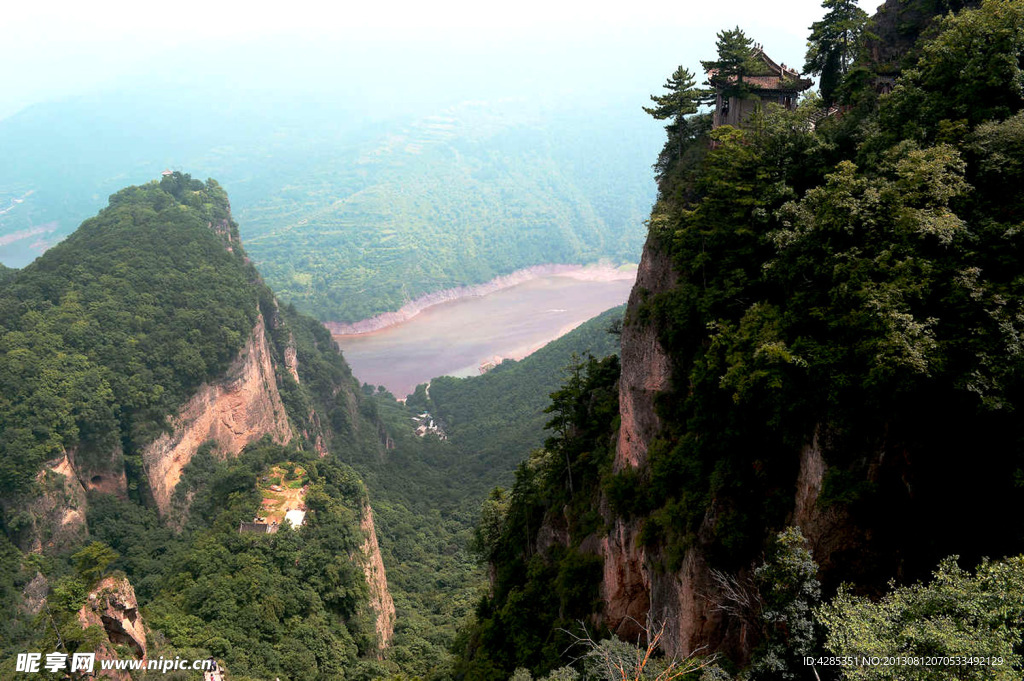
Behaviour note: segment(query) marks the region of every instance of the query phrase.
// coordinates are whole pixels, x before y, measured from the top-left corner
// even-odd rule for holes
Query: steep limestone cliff
[[[654,408],[654,399],[658,392],[668,389],[671,370],[670,359],[658,339],[654,326],[637,318],[636,312],[643,301],[673,287],[677,279],[668,256],[660,252],[649,238],[645,246],[637,274],[637,279],[629,299],[626,318],[621,335],[621,370],[619,386],[619,404],[621,419],[613,468],[618,472],[628,467],[636,469],[645,464],[649,444],[660,428],[660,422]],[[639,542],[640,522],[615,517],[611,530],[601,541],[604,570],[601,590],[606,626],[627,640],[635,638],[651,607],[651,580],[647,564],[646,552]]]
[[[153,498],[161,514],[166,515],[170,508],[171,497],[185,467],[203,443],[212,441],[222,455],[237,455],[246,445],[269,434],[277,443],[287,443],[293,435],[278,391],[267,338],[265,321],[261,313],[246,344],[221,380],[203,385],[172,419],[173,431],[161,436],[143,450],[142,457]]]
[[[686,550],[678,570],[666,570],[662,546],[645,546],[641,539],[645,518],[623,518],[610,513],[606,502],[603,509],[610,522],[610,531],[601,539],[601,552],[604,562],[601,590],[605,626],[626,640],[635,640],[645,626],[664,627],[665,636],[661,644],[667,654],[685,656],[702,647],[729,650],[737,661],[744,660],[748,635],[741,622],[730,622],[716,606],[719,594],[700,540]],[[663,427],[654,403],[659,393],[671,391],[672,360],[659,339],[656,322],[642,318],[643,303],[674,288],[679,280],[670,258],[651,235],[645,245],[634,288],[631,294],[621,338],[621,373],[619,385],[620,424],[613,468],[617,472],[629,468],[642,471],[648,466],[648,448]],[[813,508],[815,490],[820,490],[820,479],[816,488],[810,480],[803,504]],[[714,525],[714,512],[710,510],[703,523],[705,529]]]
[[[119,442],[111,451],[99,456],[90,456],[87,462],[78,450],[71,450],[70,455],[72,465],[81,483],[87,490],[107,494],[111,494],[123,499],[127,497],[128,487],[122,450]]]
[[[381,653],[389,646],[394,632],[396,613],[392,597],[388,588],[386,573],[379,547],[372,509],[368,503],[363,506],[360,526],[366,539],[359,549],[362,555],[364,573],[370,594],[369,607],[374,611],[376,632]]]

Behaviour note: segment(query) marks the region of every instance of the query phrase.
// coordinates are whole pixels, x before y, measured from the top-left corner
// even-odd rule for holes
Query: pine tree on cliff
[[[701,61],[702,66],[709,74],[709,82],[723,88],[722,95],[730,97],[742,97],[749,93],[750,88],[744,81],[744,77],[758,71],[758,66],[754,59],[754,42],[738,27],[721,31],[717,35],[716,47],[718,56],[717,60],[709,61]]]
[[[812,24],[807,46],[804,69],[807,74],[820,75],[819,89],[824,103],[827,107],[834,102],[837,89],[845,76],[857,55],[868,18],[867,13],[858,7],[855,0],[823,0],[822,7],[828,10],[823,19]]]
[[[653,107],[643,107],[644,111],[658,120],[671,120],[666,126],[668,137],[666,147],[678,150],[676,155],[681,155],[686,129],[686,117],[697,113],[701,105],[707,103],[712,95],[712,91],[696,87],[695,75],[689,70],[680,65],[666,81],[663,88],[669,92],[662,95],[651,95],[650,99],[657,105]]]

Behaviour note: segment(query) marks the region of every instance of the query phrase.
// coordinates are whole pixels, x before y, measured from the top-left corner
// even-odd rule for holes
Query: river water
[[[567,276],[544,276],[482,296],[473,296],[429,307],[408,321],[371,333],[335,337],[355,375],[361,382],[384,386],[397,397],[405,397],[419,384],[441,375],[467,376],[478,375],[482,364],[507,358],[520,359],[603,311],[626,302],[635,278],[635,270],[612,281],[584,279]]]

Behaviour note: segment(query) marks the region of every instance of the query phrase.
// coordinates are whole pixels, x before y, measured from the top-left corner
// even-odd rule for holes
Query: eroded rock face
[[[165,516],[170,508],[171,497],[185,467],[203,442],[212,441],[221,453],[234,456],[250,443],[268,434],[279,444],[287,444],[292,435],[287,416],[277,388],[272,358],[266,335],[266,326],[261,314],[246,344],[221,380],[203,385],[172,419],[173,431],[160,437],[143,450],[142,457],[155,502],[161,514]]]
[[[637,279],[629,298],[626,318],[621,337],[621,374],[619,392],[621,423],[616,450],[615,471],[622,470],[625,466],[638,467],[646,461],[647,448],[661,426],[654,409],[654,396],[670,387],[671,364],[668,356],[658,340],[656,331],[651,324],[642,324],[635,320],[636,310],[646,297],[667,291],[675,286],[677,279],[668,256],[656,249],[648,238],[638,270]]]
[[[652,597],[651,618],[656,624],[665,626],[664,648],[668,655],[683,657],[701,650],[712,651],[725,651],[734,662],[743,666],[749,661],[749,653],[755,643],[745,621],[727,616],[720,606],[725,603],[720,584],[715,579],[703,551],[698,547],[687,550],[680,568],[674,572],[652,572]]]
[[[94,491],[106,494],[111,494],[121,499],[127,499],[127,481],[122,448],[119,442],[111,451],[97,455],[93,453],[87,457],[78,449],[69,450],[68,456],[76,475],[84,488],[88,491]]]
[[[83,629],[90,627],[99,627],[105,632],[109,644],[100,645],[96,651],[98,660],[118,658],[114,646],[123,646],[130,649],[134,658],[146,661],[147,650],[146,639],[146,629],[139,611],[134,589],[125,577],[108,577],[101,580],[90,593],[86,602],[79,611],[78,620]],[[126,672],[109,671],[105,673],[107,678],[122,679],[130,679]]]
[[[660,546],[644,546],[639,539],[644,520],[613,517],[604,502],[604,514],[611,524],[611,531],[600,540],[604,566],[602,589],[604,623],[624,640],[635,640],[645,626],[664,629],[662,646],[668,655],[686,656],[701,648],[726,653],[739,664],[744,664],[757,641],[741,618],[727,616],[720,606],[725,600],[722,582],[709,563],[705,549],[716,521],[714,504],[709,508],[695,542],[683,555],[678,569],[669,570]],[[671,390],[671,360],[659,342],[655,325],[639,323],[637,313],[646,298],[671,290],[679,283],[669,258],[649,239],[644,251],[622,333],[620,395],[621,424],[616,449],[614,470],[646,467],[648,449],[663,427],[653,405],[658,393]],[[789,522],[801,528],[824,572],[830,570],[836,561],[848,561],[852,552],[865,543],[850,535],[848,517],[841,510],[818,503],[826,473],[827,433],[820,427],[800,452],[799,474],[794,481],[793,510]]]
[[[28,524],[17,530],[18,543],[23,550],[35,552],[58,550],[72,546],[84,540],[88,535],[86,524],[86,491],[79,478],[69,455],[65,453],[58,459],[48,462],[35,478],[41,493],[27,501],[22,498],[21,503],[4,504],[8,513],[22,516]]]
[[[677,280],[668,256],[660,252],[649,238],[644,248],[635,283],[629,299],[626,318],[621,337],[621,374],[619,386],[619,397],[621,421],[616,448],[614,468],[617,472],[627,467],[638,468],[646,463],[648,446],[661,427],[660,421],[654,410],[654,399],[657,393],[669,388],[671,367],[669,359],[657,337],[656,329],[650,324],[642,324],[636,320],[636,311],[646,298],[671,289]],[[640,521],[614,518],[611,532],[600,541],[604,570],[601,590],[604,607],[605,624],[620,636],[633,641],[646,622],[651,605],[651,581],[647,554],[639,541]]]
[[[237,227],[233,225],[230,218],[225,218],[214,222],[209,222],[208,227],[223,240],[225,249],[230,253],[234,253],[234,245],[240,244],[237,231]]]
[[[93,491],[115,495],[122,499],[127,498],[127,484],[122,453],[119,446],[106,455],[83,457],[77,449],[67,450],[58,458],[46,463],[35,479],[40,494],[0,501],[6,512],[16,517],[14,524],[16,541],[23,550],[37,552],[65,549],[78,543],[88,536],[86,524],[87,492]]]
[[[360,525],[365,537],[365,541],[360,548],[363,560],[363,568],[370,595],[369,604],[376,616],[376,630],[381,652],[388,647],[393,636],[395,621],[395,607],[388,587],[386,574],[376,534],[372,508],[367,503],[362,510],[362,519]]]
[[[715,604],[716,587],[699,542],[684,555],[680,569],[672,572],[665,570],[665,560],[657,547],[645,547],[640,541],[643,520],[612,518],[612,531],[602,539],[601,550],[604,561],[602,588],[605,625],[625,640],[635,640],[644,627],[665,628],[662,646],[669,655],[685,656],[704,646],[734,648],[746,633],[727,623]],[[669,257],[649,237],[639,266],[637,282],[630,296],[621,347],[620,410],[621,421],[614,465],[615,471],[646,466],[648,448],[663,426],[653,406],[657,394],[671,389],[671,360],[659,341],[654,325],[637,322],[637,310],[648,297],[669,291],[677,285],[678,279]]]
[[[284,351],[284,360],[286,368],[294,380],[298,383],[300,382],[298,371],[298,366],[297,351],[294,339],[290,337],[289,342]]]
[[[646,552],[638,542],[639,521],[627,522],[616,518],[611,533],[602,539],[601,550],[604,559],[603,566],[602,593],[606,626],[623,640],[636,640],[641,626],[645,626],[650,606],[650,581],[646,563]]]
[[[42,609],[49,591],[49,582],[42,573],[38,572],[25,586],[22,591],[22,601],[20,606],[23,611],[32,615],[38,614]]]
[[[861,563],[874,552],[870,547],[870,528],[852,518],[843,504],[820,504],[820,497],[828,466],[826,459],[830,444],[826,428],[819,426],[811,439],[800,451],[800,463],[796,484],[794,509],[789,523],[800,528],[816,561],[819,565],[821,576],[830,578],[833,573],[847,578],[855,578]],[[885,455],[883,451],[869,458],[871,470],[876,471],[878,460]]]

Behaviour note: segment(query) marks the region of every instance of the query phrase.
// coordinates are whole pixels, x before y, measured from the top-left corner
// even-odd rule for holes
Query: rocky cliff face
[[[671,369],[670,359],[658,340],[656,331],[651,324],[638,322],[636,312],[641,303],[650,296],[667,291],[675,285],[677,278],[668,256],[654,248],[650,240],[645,246],[634,287],[629,297],[626,322],[622,328],[621,343],[620,413],[622,418],[616,452],[615,470],[620,470],[627,466],[637,468],[646,461],[647,448],[660,426],[653,401],[656,394],[669,388]]]
[[[636,468],[643,466],[647,459],[647,448],[661,426],[654,408],[654,397],[669,387],[671,368],[669,357],[659,342],[653,325],[638,321],[636,311],[643,301],[674,286],[677,279],[667,255],[658,251],[649,239],[644,249],[635,284],[630,296],[621,337],[621,371],[619,387],[619,400],[621,420],[613,469],[619,471],[627,467]],[[615,518],[610,534],[602,539],[601,551],[604,562],[602,593],[606,625],[626,640],[635,639],[651,608],[651,583],[646,552],[639,542],[640,521]]]
[[[171,497],[185,467],[202,444],[211,441],[222,455],[237,455],[246,445],[269,434],[277,443],[287,443],[292,435],[287,416],[278,391],[264,319],[261,314],[246,344],[221,380],[203,385],[172,419],[173,429],[171,433],[163,435],[145,448],[142,457],[154,500],[161,514],[166,515],[170,508]]]
[[[363,562],[363,568],[370,595],[369,605],[375,614],[375,626],[381,652],[388,647],[393,636],[396,615],[393,600],[388,587],[385,569],[379,548],[372,510],[368,503],[362,508],[362,519],[360,525],[365,537],[365,541],[360,548]]]
[[[41,493],[29,500],[19,510],[9,505],[5,510],[24,519],[25,526],[18,529],[17,536],[20,548],[37,553],[46,550],[58,550],[76,543],[88,535],[86,524],[86,490],[73,466],[71,456],[66,452],[62,457],[48,463],[36,477],[36,482]]]
[[[644,545],[639,539],[646,519],[615,517],[604,504],[611,530],[600,539],[604,568],[601,588],[604,623],[627,641],[635,639],[644,623],[666,628],[662,645],[669,655],[687,655],[702,647],[727,653],[734,662],[744,665],[757,642],[745,622],[726,616],[718,604],[725,600],[706,549],[718,516],[715,501],[710,502],[695,542],[685,551],[679,569],[669,572],[660,545]],[[672,289],[679,282],[668,256],[649,238],[630,300],[622,335],[620,394],[621,420],[614,463],[616,472],[629,468],[642,470],[648,465],[647,450],[663,426],[654,406],[658,394],[679,389],[671,384],[672,360],[659,341],[656,323],[641,321],[640,309],[646,299]],[[785,522],[800,527],[820,568],[824,582],[863,577],[879,559],[878,541],[865,520],[853,518],[845,506],[820,502],[828,468],[828,460],[834,446],[827,427],[819,424],[803,447],[791,453],[799,463],[792,484],[792,509]],[[910,497],[909,468],[904,459],[883,447],[876,452],[859,456],[866,464],[868,481],[875,483],[895,480]]]
[[[699,548],[689,549],[678,572],[667,572],[661,567],[662,557],[656,548],[648,549],[639,541],[643,520],[616,518],[601,544],[604,568],[601,590],[606,625],[625,640],[635,640],[649,620],[654,627],[665,627],[663,646],[670,655],[685,655],[708,643],[721,645],[726,637],[734,638],[742,634],[724,630],[721,614],[714,608],[711,596],[714,589],[705,557]],[[655,324],[638,320],[638,309],[647,298],[669,291],[679,280],[668,255],[650,238],[645,246],[634,288],[630,296],[622,337],[619,393],[621,422],[616,448],[614,471],[646,466],[648,448],[662,426],[655,409],[655,396],[671,389],[671,359],[659,341]]]
[[[90,593],[86,602],[78,612],[78,620],[83,629],[96,627],[103,631],[107,640],[96,649],[97,660],[119,659],[115,646],[127,648],[135,659],[146,660],[147,652],[146,629],[141,616],[133,587],[126,578],[108,577],[98,583]],[[112,670],[104,673],[107,678],[130,680],[130,676],[126,671],[118,672]]]
[[[711,650],[728,650],[735,661],[742,663],[748,653],[749,636],[742,623],[728,620],[714,603],[720,600],[708,561],[699,541],[685,553],[678,571],[667,571],[659,546],[644,546],[640,539],[644,519],[611,517],[611,531],[600,541],[604,567],[601,589],[604,623],[625,640],[635,640],[646,624],[665,630],[662,646],[669,655],[685,656],[706,645]],[[659,249],[654,238],[647,239],[635,286],[630,296],[622,337],[619,394],[621,418],[613,470],[642,469],[647,465],[648,448],[663,426],[654,406],[657,394],[671,390],[672,360],[660,342],[655,323],[640,321],[639,309],[646,299],[671,290],[679,281],[668,254]],[[800,510],[801,518],[819,518],[814,508],[823,473],[809,452]],[[715,521],[713,508],[704,519],[705,528],[712,527]]]
[[[127,483],[121,451],[119,447],[107,455],[84,457],[75,449],[67,451],[60,457],[47,463],[35,478],[40,494],[24,498],[0,500],[7,512],[21,518],[16,535],[18,545],[24,550],[34,552],[62,550],[74,545],[89,535],[86,525],[87,492],[93,491],[112,494],[125,499],[127,495]]]

